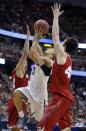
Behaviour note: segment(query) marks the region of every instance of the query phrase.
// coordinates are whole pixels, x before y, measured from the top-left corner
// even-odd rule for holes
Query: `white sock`
[[[24,115],[23,111],[19,111],[21,112],[18,112],[20,118],[24,117]]]

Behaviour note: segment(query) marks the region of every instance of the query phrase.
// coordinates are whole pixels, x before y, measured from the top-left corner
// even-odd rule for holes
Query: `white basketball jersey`
[[[40,66],[35,65],[33,68],[30,79],[29,86],[29,90],[34,100],[39,101],[44,101],[45,99],[45,105],[47,103],[48,97],[47,88],[47,84],[49,77],[50,76],[46,76],[42,70]]]

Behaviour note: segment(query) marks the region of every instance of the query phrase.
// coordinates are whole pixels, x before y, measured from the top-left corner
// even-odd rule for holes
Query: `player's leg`
[[[36,125],[38,125],[39,122],[42,117],[44,110],[44,101],[43,100],[37,101],[33,99],[32,98],[31,105],[31,111],[32,117],[34,117],[36,121]],[[45,131],[42,129],[38,128],[37,131]]]
[[[60,119],[64,116],[65,112],[70,108],[71,103],[69,102],[70,101],[65,98],[60,96],[56,97],[58,98],[53,98],[50,102],[47,108],[44,113],[42,118],[39,124],[39,126],[44,127],[44,131],[49,131],[47,130],[52,131],[57,122],[59,123]],[[65,109],[64,106],[64,102],[66,106],[67,105],[69,106],[66,107],[65,105]]]
[[[27,115],[24,113],[23,108],[22,101],[23,99],[27,101],[29,100],[29,103],[31,98],[29,97],[31,97],[29,91],[28,92],[28,87],[23,87],[25,88],[21,87],[23,88],[19,88],[14,91],[13,95],[14,103],[17,109],[19,115],[18,126],[20,128],[24,128],[22,127],[26,124],[24,123],[27,123],[28,119]]]
[[[26,100],[24,101],[29,102],[31,101],[31,96],[28,89],[30,87],[23,87],[16,89],[13,93],[13,97],[14,103],[17,109],[18,113],[20,117],[23,117],[24,115],[23,109],[22,100]]]
[[[20,130],[17,126],[18,117],[18,113],[16,108],[13,102],[13,101],[12,97],[8,102],[8,120],[9,130],[12,131],[20,131]]]
[[[31,114],[33,114],[33,116],[36,120],[37,121],[39,122],[43,114],[44,109],[43,104],[43,103],[35,101],[36,100],[32,100],[31,105]]]
[[[69,109],[65,114],[62,119],[61,119],[59,123],[60,125],[61,131],[71,131],[72,119],[72,111]],[[70,108],[71,108],[71,107],[70,106]]]
[[[20,117],[24,117],[24,114],[22,106],[22,100],[24,97],[24,96],[21,92],[17,91],[14,91],[13,93],[13,97],[14,103],[17,109],[18,113]]]
[[[57,100],[54,100],[53,98],[49,101],[48,106],[46,108],[43,114],[42,118],[39,124],[39,127],[43,128],[44,127],[44,131],[47,131],[47,130],[52,131],[52,128],[54,127],[54,123],[51,122],[55,122],[55,118],[57,122],[57,117],[56,116],[57,116],[57,111],[56,110],[57,107],[56,107],[56,104],[57,104]],[[52,116],[53,118],[51,119]],[[54,107],[56,108],[54,109]],[[60,99],[58,100],[59,101]],[[54,116],[54,117],[53,116]],[[52,121],[53,120],[53,121]]]

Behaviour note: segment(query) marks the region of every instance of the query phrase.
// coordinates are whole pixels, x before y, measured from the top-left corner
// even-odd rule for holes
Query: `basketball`
[[[44,29],[43,34],[44,34],[48,33],[49,29],[49,25],[47,21],[42,19],[38,20],[37,20],[34,25],[34,31],[36,28],[40,28],[40,27]]]

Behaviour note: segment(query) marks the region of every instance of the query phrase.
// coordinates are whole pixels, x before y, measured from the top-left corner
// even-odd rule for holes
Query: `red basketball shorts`
[[[52,131],[52,130],[57,123],[58,123],[61,129],[61,130],[71,126],[72,114],[71,109],[73,102],[68,99],[65,97],[57,95],[54,95],[52,99],[50,101],[44,112],[43,116],[39,124],[39,125],[42,129],[44,126],[45,130],[46,131]]]
[[[18,113],[13,101],[12,97],[10,100],[9,98],[8,105],[8,121],[9,127],[15,127],[17,125],[18,119]],[[24,114],[28,113],[27,112],[27,107],[25,103],[26,102],[22,102]]]

